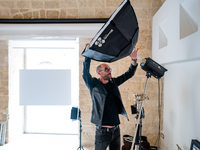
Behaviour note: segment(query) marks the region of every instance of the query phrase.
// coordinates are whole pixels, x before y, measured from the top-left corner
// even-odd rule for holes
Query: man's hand
[[[134,52],[128,56],[132,57],[130,58],[133,60],[137,59],[137,53],[139,49],[140,48],[135,48]]]
[[[134,52],[133,53],[129,55],[131,57],[132,61],[133,62],[131,62],[133,66],[136,66],[137,64],[137,53],[139,49],[140,48],[135,48]]]
[[[90,46],[90,43],[86,43],[85,45],[85,49],[87,46]]]

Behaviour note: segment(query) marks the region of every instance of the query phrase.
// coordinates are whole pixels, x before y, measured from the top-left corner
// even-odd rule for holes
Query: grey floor
[[[24,134],[20,136],[7,144],[0,146],[0,150],[77,150],[77,149],[79,146],[79,139],[78,135],[58,135],[40,134]],[[84,150],[94,150],[94,148],[92,147],[84,147]]]

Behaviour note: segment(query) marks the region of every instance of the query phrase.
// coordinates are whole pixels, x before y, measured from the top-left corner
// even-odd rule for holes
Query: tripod
[[[79,141],[80,142],[79,146],[77,150],[84,150],[83,146],[81,144],[81,134],[82,130],[81,117],[81,112],[79,108],[79,115],[78,119],[79,117],[80,127],[79,132],[80,136]]]
[[[144,110],[143,108],[145,98],[146,100],[145,92],[146,94],[146,89],[148,81],[148,80],[151,76],[151,73],[147,72],[146,74],[147,78],[145,85],[144,91],[143,94],[139,95],[137,95],[137,105],[139,112],[137,124],[136,130],[132,144],[131,149],[132,150],[133,150],[133,149],[135,145],[135,150],[141,150],[141,139],[142,123],[142,118],[144,118]],[[137,144],[136,141],[136,140],[138,140]]]

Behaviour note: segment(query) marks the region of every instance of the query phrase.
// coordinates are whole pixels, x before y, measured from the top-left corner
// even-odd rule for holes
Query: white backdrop
[[[71,70],[20,70],[20,105],[71,105]]]

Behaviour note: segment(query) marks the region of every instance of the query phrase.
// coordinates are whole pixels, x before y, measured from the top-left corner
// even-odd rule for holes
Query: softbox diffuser
[[[90,58],[97,61],[108,62],[113,62],[120,59],[125,57],[131,54],[137,42],[139,29],[137,19],[134,11],[131,5],[129,0],[124,0],[120,6],[117,9],[111,16],[109,19],[102,27],[91,41],[89,46],[85,48],[83,52],[82,53],[83,56]]]

